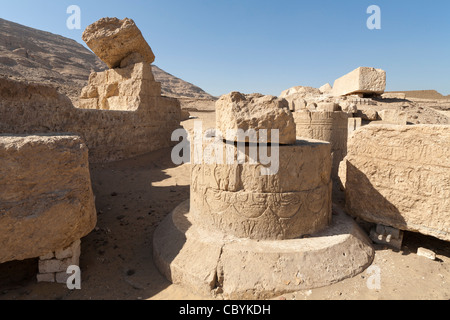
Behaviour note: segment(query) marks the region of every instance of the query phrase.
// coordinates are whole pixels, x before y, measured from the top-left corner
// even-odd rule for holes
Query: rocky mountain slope
[[[81,90],[87,83],[89,75],[92,71],[100,71],[106,69],[106,65],[92,52],[76,41],[58,35],[24,26],[0,18],[0,77],[6,77],[18,80],[24,80],[48,84],[58,87],[59,91],[67,95],[73,100],[78,99]],[[184,81],[164,71],[156,66],[152,66],[157,81],[161,82],[163,95],[179,98],[214,100],[215,98],[193,84]]]

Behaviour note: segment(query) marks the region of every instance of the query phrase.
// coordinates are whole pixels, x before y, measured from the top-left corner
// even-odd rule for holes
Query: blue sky
[[[326,0],[307,1],[293,0],[130,0],[91,1],[77,0],[23,0],[7,1],[1,0],[0,17],[35,28],[66,36],[82,43],[81,34],[86,26],[102,17],[133,18],[156,55],[155,64],[171,74],[193,83],[216,96],[233,91],[279,95],[282,90],[299,85],[318,87],[328,82],[333,84],[334,80],[360,66],[381,68],[387,71],[387,91],[433,89],[445,94],[450,94],[450,0],[421,1],[391,0],[350,0],[346,1]],[[69,16],[66,12],[68,5],[78,5],[81,9],[81,30],[69,30],[66,26],[66,21]],[[365,24],[370,15],[366,12],[369,5],[378,5],[381,9],[381,30],[369,30]]]

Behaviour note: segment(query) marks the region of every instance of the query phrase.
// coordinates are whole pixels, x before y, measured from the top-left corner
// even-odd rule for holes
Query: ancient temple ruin
[[[260,162],[252,163],[249,149],[253,147],[259,150],[265,145],[237,139],[230,141],[222,139],[216,140],[215,150],[221,157],[228,151],[237,156],[239,152],[236,142],[247,143],[246,162],[233,164],[223,161],[219,164],[206,161],[192,165],[191,200],[182,204],[170,214],[155,232],[153,248],[154,260],[160,271],[173,283],[181,284],[199,293],[218,295],[228,298],[265,298],[287,292],[324,286],[354,275],[363,270],[372,262],[374,252],[367,239],[352,220],[342,215],[332,216],[331,145],[327,142],[301,138],[279,145],[279,171],[266,176]],[[217,109],[227,117],[217,117],[217,128],[239,128],[248,118],[252,123],[251,128],[257,131],[270,128],[270,123],[274,123],[273,131],[279,125],[287,132],[295,134],[296,128],[294,120],[286,102],[274,97],[258,95],[245,95],[235,92],[218,99]],[[280,114],[284,115],[280,123],[262,120]],[[247,110],[265,110],[258,113],[248,114]],[[273,154],[276,148],[272,143],[270,149]]]

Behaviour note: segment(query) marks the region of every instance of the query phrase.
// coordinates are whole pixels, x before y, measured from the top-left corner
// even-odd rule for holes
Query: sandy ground
[[[35,279],[37,268],[37,260],[7,263],[0,266],[0,300],[25,300],[44,299],[85,300],[91,299],[100,300],[136,300],[140,299],[161,300],[202,300],[211,298],[198,295],[177,285],[172,285],[158,271],[152,262],[152,236],[159,223],[179,204],[189,198],[190,173],[188,165],[174,166],[170,157],[171,149],[166,149],[151,154],[124,161],[100,165],[91,165],[92,180],[98,214],[98,224],[96,230],[82,240],[82,254],[80,262],[82,273],[82,289],[71,291],[61,284],[37,283]],[[450,299],[450,243],[418,234],[406,232],[402,250],[398,252],[379,245],[375,246],[376,254],[373,265],[380,275],[380,288],[370,289],[367,283],[372,284],[372,274],[366,271],[355,277],[327,287],[293,293],[273,298],[278,300],[371,299]],[[214,126],[215,113],[193,112],[192,116],[203,121],[204,127]],[[416,255],[418,246],[436,251],[438,259],[434,261]],[[192,129],[195,118],[182,123],[186,129]]]

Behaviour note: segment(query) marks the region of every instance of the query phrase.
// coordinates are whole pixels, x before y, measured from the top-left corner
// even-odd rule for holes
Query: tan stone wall
[[[175,129],[180,127],[180,109],[179,102],[175,99],[164,97],[146,95],[144,100],[139,100],[139,107],[134,111],[86,110],[75,108],[67,97],[58,94],[54,88],[36,84],[30,84],[3,79],[0,79],[0,133],[25,134],[57,132],[67,132],[79,134],[86,143],[89,149],[89,157],[91,162],[105,162],[128,158],[171,146],[171,134]]]
[[[394,227],[398,229],[418,232],[445,240],[450,240],[450,126],[431,125],[409,126],[385,125],[372,125],[361,128],[353,133],[349,140],[348,154],[342,167],[341,176],[346,188],[347,209],[353,215],[368,221]]]
[[[141,104],[145,104],[153,97],[161,97],[161,83],[155,81],[152,73],[152,69],[151,65],[143,63],[137,63],[123,68],[112,69],[102,72],[95,72],[90,75],[88,85],[82,91],[79,103],[78,108],[83,109],[115,110],[119,111],[136,111]]]
[[[0,263],[16,260],[21,260],[38,257],[68,246],[91,232],[95,226],[97,217],[91,184],[88,159],[88,150],[86,146],[78,136],[68,135],[11,136],[5,135],[0,136]]]

